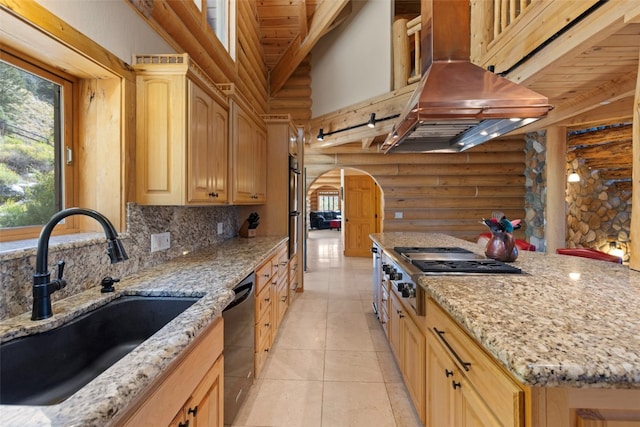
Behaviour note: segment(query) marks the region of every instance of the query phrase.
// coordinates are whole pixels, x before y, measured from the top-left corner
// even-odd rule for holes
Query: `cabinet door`
[[[253,174],[253,203],[262,203],[266,202],[267,172],[267,142],[266,133],[260,128],[256,127],[254,130],[255,134],[254,145],[254,153],[253,160],[254,162],[252,170]]]
[[[228,110],[216,103],[214,107],[212,120],[214,124],[213,135],[213,143],[214,147],[212,151],[213,158],[209,160],[213,165],[213,169],[211,177],[211,189],[215,195],[215,201],[218,203],[227,203],[229,199],[228,190],[228,147],[229,143],[228,138]]]
[[[456,375],[458,380],[455,392],[456,406],[455,414],[456,418],[453,425],[461,427],[487,427],[508,426],[508,424],[502,423],[493,413],[489,408],[484,400],[465,377]]]
[[[422,422],[425,423],[425,388],[426,384],[425,369],[425,358],[426,346],[425,337],[421,331],[410,317],[405,317],[401,323],[402,339],[402,358],[401,365],[407,388],[414,402],[414,404]]]
[[[227,135],[228,119],[228,112],[214,101],[207,93],[195,84],[190,82],[190,99],[189,122],[190,128],[188,144],[188,202],[195,204],[215,204],[226,203],[228,199],[226,187],[227,183],[228,145]]]
[[[224,421],[223,416],[224,398],[223,375],[223,356],[221,355],[204,377],[202,381],[195,390],[186,408],[186,412],[189,422],[188,426],[199,427],[222,427]]]
[[[393,292],[390,292],[390,296],[388,318],[388,337],[391,348],[400,366],[401,371],[403,368],[401,364],[401,340],[402,336],[401,331],[401,322],[404,316],[402,312],[402,308]]]
[[[232,165],[233,187],[232,203],[246,203],[254,201],[253,169],[255,152],[255,130],[251,118],[240,108],[235,106],[235,135],[232,146]]]
[[[452,384],[454,372],[454,365],[440,347],[440,345],[431,334],[428,334],[426,341],[426,396],[426,427],[453,426],[454,412],[454,400]]]

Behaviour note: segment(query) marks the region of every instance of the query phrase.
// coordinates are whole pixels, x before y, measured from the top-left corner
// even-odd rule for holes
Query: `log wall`
[[[381,187],[383,194],[383,214],[382,227],[384,231],[410,231],[441,232],[475,242],[479,234],[488,231],[480,222],[482,218],[490,217],[492,211],[502,210],[508,218],[524,218],[525,179],[524,174],[524,138],[504,139],[492,141],[462,153],[390,154],[382,155],[372,150],[371,154],[353,153],[347,148],[336,148],[331,154],[307,150],[305,157],[307,176],[307,186],[326,171],[338,168],[352,168],[369,173]],[[524,238],[524,232],[520,231],[515,234],[520,238]]]

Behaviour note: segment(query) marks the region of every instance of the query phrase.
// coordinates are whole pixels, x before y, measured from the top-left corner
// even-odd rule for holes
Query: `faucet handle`
[[[114,283],[116,283],[120,281],[120,279],[109,277],[111,276],[106,276],[102,279],[101,283],[102,289],[101,288],[101,293],[115,292],[114,291],[114,286],[113,288]]]
[[[57,278],[59,281],[62,280],[65,265],[65,261],[61,260],[57,262]]]

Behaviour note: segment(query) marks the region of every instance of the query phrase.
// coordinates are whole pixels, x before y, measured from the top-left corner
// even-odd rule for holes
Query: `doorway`
[[[369,257],[371,244],[368,234],[380,232],[382,221],[381,217],[383,196],[379,186],[369,174],[352,168],[329,170],[316,178],[309,186],[307,190],[307,236],[317,230],[331,230],[339,234],[343,255],[349,257]]]

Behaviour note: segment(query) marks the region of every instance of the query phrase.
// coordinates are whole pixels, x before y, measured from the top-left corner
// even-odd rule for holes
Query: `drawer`
[[[271,286],[267,286],[262,289],[256,296],[255,305],[256,309],[255,318],[258,319],[266,312],[269,312],[271,305]]]
[[[259,349],[261,345],[264,346],[265,340],[269,341],[268,339],[270,336],[272,328],[271,315],[271,311],[266,311],[258,320],[256,324],[255,333],[255,341],[256,349]]]
[[[260,293],[264,286],[271,282],[272,272],[272,264],[270,259],[257,269],[255,273],[256,287],[256,293]]]
[[[498,362],[490,355],[435,302],[429,298],[427,302],[427,323],[429,331],[456,363],[471,385],[486,402],[488,407],[492,409],[495,415],[504,425],[515,426],[523,425],[523,420],[519,418],[524,412],[524,393],[522,388]],[[469,363],[465,368],[464,363]]]

